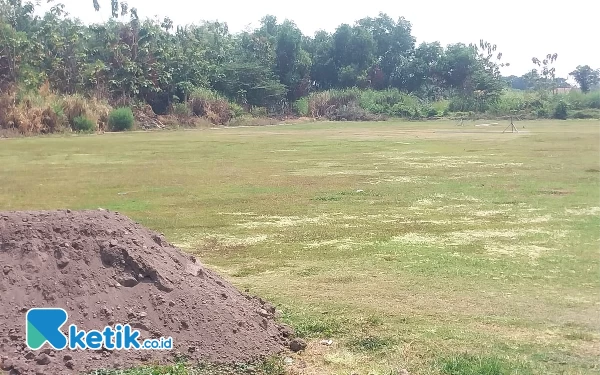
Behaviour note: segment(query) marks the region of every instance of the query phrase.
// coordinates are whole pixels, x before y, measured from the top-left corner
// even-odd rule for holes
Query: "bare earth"
[[[73,374],[100,368],[116,368],[131,367],[141,363],[165,363],[179,353],[196,360],[226,363],[249,361],[280,352],[290,332],[288,327],[274,323],[275,308],[268,303],[245,295],[198,262],[195,257],[187,255],[165,241],[163,236],[149,230],[121,215],[103,210],[90,211],[60,211],[0,212],[0,338],[0,367],[12,374]],[[90,351],[53,351],[48,344],[44,350],[32,352],[25,345],[25,316],[27,309],[35,307],[65,308],[70,316],[63,329],[74,322],[80,330],[101,329],[108,325],[129,323],[141,332],[141,339],[173,336],[174,351]]]

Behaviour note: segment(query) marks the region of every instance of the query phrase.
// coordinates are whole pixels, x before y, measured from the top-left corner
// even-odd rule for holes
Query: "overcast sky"
[[[199,1],[173,0],[128,0],[130,7],[137,7],[140,17],[168,16],[177,24],[199,23],[203,20],[217,20],[227,22],[231,31],[236,32],[257,24],[264,15],[272,14],[281,21],[287,18],[293,20],[305,34],[311,35],[320,28],[332,32],[341,23],[351,23],[366,16],[377,16],[381,11],[396,19],[402,15],[413,24],[413,34],[419,42],[439,41],[444,45],[457,42],[476,43],[482,38],[498,45],[498,50],[504,53],[503,60],[512,64],[503,70],[504,75],[521,75],[533,68],[531,58],[535,56],[541,58],[549,53],[558,53],[558,59],[556,63],[557,75],[565,77],[578,65],[588,64],[594,68],[600,68],[600,19],[596,0],[545,1],[539,0],[507,0],[495,2],[463,0],[446,1],[442,0],[426,1],[371,0],[354,2],[318,0],[286,1],[264,0],[237,1],[219,0]],[[104,7],[100,12],[93,11],[92,0],[62,0],[70,14],[87,22],[99,22],[107,20],[110,15],[110,0],[99,0]]]

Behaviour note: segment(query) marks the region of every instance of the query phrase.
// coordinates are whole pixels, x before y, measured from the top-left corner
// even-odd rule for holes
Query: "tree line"
[[[434,101],[452,98],[465,110],[483,111],[498,101],[504,89],[511,86],[516,88],[546,90],[561,86],[566,80],[555,77],[552,65],[558,56],[552,54],[541,60],[534,58],[532,71],[523,77],[501,77],[500,68],[507,65],[496,45],[483,40],[469,44],[459,43],[443,46],[438,42],[416,44],[410,21],[403,18],[393,19],[385,14],[361,19],[352,24],[342,24],[332,33],[319,31],[312,36],[305,35],[291,20],[278,21],[274,16],[264,16],[255,30],[231,33],[226,24],[214,21],[176,27],[170,18],[141,19],[136,9],[114,0],[110,2],[113,18],[104,23],[87,25],[69,15],[64,5],[56,3],[44,15],[36,15],[36,4],[19,0],[0,0],[0,90],[36,90],[47,82],[52,91],[67,95],[77,93],[100,97],[110,101],[141,101],[149,104],[156,113],[167,113],[176,103],[186,103],[197,89],[211,90],[246,108],[261,107],[271,112],[284,112],[292,108],[291,104],[315,92],[353,88],[368,90],[397,90],[425,101]],[[588,67],[578,67],[579,73],[575,76],[584,91],[597,84],[598,72]],[[94,0],[96,10],[103,5]]]

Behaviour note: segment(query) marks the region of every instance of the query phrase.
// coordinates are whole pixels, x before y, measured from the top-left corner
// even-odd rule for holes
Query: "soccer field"
[[[501,133],[508,124],[480,126],[470,122],[458,127],[455,122],[388,122],[373,123],[331,122],[186,131],[142,132],[80,136],[59,136],[0,140],[0,210],[105,208],[115,210],[165,235],[169,241],[189,252],[242,289],[273,302],[282,311],[281,318],[310,343],[305,353],[290,355],[285,368],[289,374],[391,374],[403,368],[411,374],[596,374],[600,369],[600,281],[599,276],[600,216],[600,127],[597,121],[533,121],[517,123],[519,133]]]

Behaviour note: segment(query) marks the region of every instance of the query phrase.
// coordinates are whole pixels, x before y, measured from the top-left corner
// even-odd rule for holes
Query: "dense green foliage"
[[[148,103],[156,114],[173,114],[179,117],[191,115],[205,117],[213,124],[224,124],[246,112],[254,114],[319,115],[335,119],[369,119],[379,116],[400,116],[408,118],[436,117],[449,112],[487,112],[503,114],[527,105],[521,100],[516,103],[503,103],[509,86],[534,92],[539,102],[531,104],[531,115],[551,117],[556,106],[553,89],[568,86],[566,80],[555,77],[553,65],[557,58],[555,54],[542,59],[532,58],[534,69],[522,77],[501,77],[500,68],[505,65],[496,46],[483,40],[476,44],[455,43],[444,47],[438,42],[416,44],[410,22],[403,18],[395,20],[385,14],[361,19],[352,25],[342,24],[332,34],[321,30],[313,36],[304,35],[294,23],[288,20],[280,22],[273,16],[265,16],[255,30],[231,33],[225,23],[211,22],[175,27],[170,19],[141,19],[136,9],[111,0],[113,18],[102,24],[86,25],[70,16],[63,5],[55,4],[46,14],[38,15],[35,3],[18,0],[0,0],[0,92],[34,93],[46,84],[55,95],[77,95],[118,106],[142,107]],[[585,93],[597,83],[597,71],[581,65],[572,74]],[[318,106],[329,102],[330,106],[326,111]],[[577,106],[566,103],[569,111]],[[17,99],[13,107],[22,105]]]
[[[90,119],[86,117],[82,116],[79,116],[74,118],[73,123],[73,130],[80,132],[91,132],[95,130],[96,126],[96,124]]]
[[[592,69],[588,64],[584,66],[579,66],[572,72],[569,74],[576,80],[580,87],[582,92],[586,93],[590,91],[591,88],[598,85],[600,81],[600,70],[596,70]]]
[[[122,107],[114,110],[109,114],[108,121],[109,128],[113,131],[119,131],[132,130],[134,123],[134,117],[133,113],[131,109],[126,107]]]

